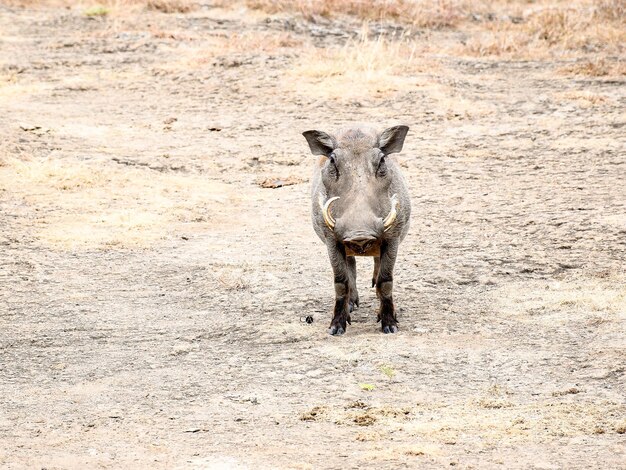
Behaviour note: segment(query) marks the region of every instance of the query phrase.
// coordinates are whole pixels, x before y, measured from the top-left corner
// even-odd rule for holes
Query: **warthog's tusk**
[[[321,194],[319,197],[319,203],[322,213],[323,218],[326,224],[330,229],[334,229],[335,224],[335,220],[330,213],[330,207],[332,203],[336,200],[340,199],[340,197],[336,197],[330,198],[324,203],[323,197]]]
[[[384,226],[384,232],[387,232],[395,222],[397,215],[397,207],[398,203],[397,194],[394,194],[391,198],[391,208],[389,213],[383,222]]]

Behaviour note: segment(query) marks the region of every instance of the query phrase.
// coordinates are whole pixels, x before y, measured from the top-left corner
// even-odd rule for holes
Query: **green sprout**
[[[88,17],[103,17],[109,14],[110,10],[104,6],[98,5],[99,6],[94,6],[89,8],[85,11],[85,15]]]
[[[381,372],[385,374],[386,376],[390,378],[394,377],[396,373],[392,366],[388,365],[382,365],[379,367]]]

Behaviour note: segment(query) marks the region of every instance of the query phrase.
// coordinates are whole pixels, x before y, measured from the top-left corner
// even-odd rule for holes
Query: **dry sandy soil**
[[[0,467],[4,468],[569,468],[626,468],[626,233],[625,78],[618,72],[576,75],[570,71],[590,67],[594,52],[572,58],[548,53],[537,59],[464,54],[465,35],[459,29],[425,30],[388,22],[365,25],[350,17],[306,19],[296,14],[202,7],[182,14],[139,10],[86,15],[83,8],[4,6],[0,7]],[[327,335],[334,293],[326,251],[310,227],[308,181],[313,161],[300,132],[313,128],[327,130],[355,121],[411,126],[400,160],[412,189],[412,230],[400,249],[395,282],[401,332],[383,336],[376,321],[376,299],[369,287],[371,259],[359,259],[361,305],[344,337]],[[380,32],[403,40],[375,39]]]

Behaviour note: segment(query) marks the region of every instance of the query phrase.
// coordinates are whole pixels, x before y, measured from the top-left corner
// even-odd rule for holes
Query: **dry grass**
[[[626,23],[626,0],[596,0],[594,3],[594,14],[597,19],[602,20],[621,22],[622,24]]]
[[[459,52],[475,56],[509,56],[515,58],[538,58],[552,54],[597,52],[617,54],[622,54],[626,40],[626,27],[623,0],[616,0],[611,2],[607,1],[570,3],[566,4],[558,1],[546,2],[531,9],[524,10],[517,16],[513,10],[492,22],[487,23],[474,30]],[[510,20],[517,17],[516,21]]]
[[[269,13],[290,12],[298,12],[309,18],[315,16],[332,17],[340,14],[351,15],[364,20],[393,20],[412,24],[416,26],[435,29],[451,27],[459,23],[465,14],[467,2],[456,0],[430,0],[417,2],[409,0],[312,0],[246,0],[245,3],[248,7],[265,11]]]
[[[606,105],[613,105],[616,103],[607,96],[588,91],[584,91],[570,91],[559,93],[555,96],[555,101],[562,101],[562,100],[574,102],[583,108],[588,108]]]
[[[210,183],[196,176],[160,172],[111,164],[107,165],[50,158],[42,159],[21,159],[5,158],[0,166],[0,188],[10,189],[14,196],[21,198],[25,206],[34,210],[30,227],[32,234],[40,241],[54,247],[74,249],[84,248],[121,247],[144,247],[172,234],[172,228],[188,222],[208,222],[216,217],[216,208],[225,203],[223,185]]]
[[[578,0],[572,3],[561,0],[540,0],[536,2],[491,0],[480,2],[432,0],[418,2],[406,0],[379,0],[371,2],[362,0],[324,0],[320,1],[304,0],[244,0],[248,7],[272,14],[285,12],[298,13],[309,19],[319,16],[331,18],[341,15],[349,15],[362,20],[392,21],[427,29],[458,29],[468,34],[461,46],[439,47],[455,54],[475,56],[502,56],[509,58],[538,59],[560,54],[599,53],[617,55],[622,54],[626,40],[626,0]],[[227,7],[231,2],[220,2]]]
[[[537,442],[549,436],[570,437],[594,434],[598,428],[615,433],[620,424],[616,416],[620,416],[624,411],[623,405],[610,402],[587,402],[580,400],[571,403],[565,398],[560,397],[536,401],[530,404],[519,404],[512,401],[503,406],[492,406],[492,401],[487,401],[488,406],[484,406],[483,400],[470,400],[464,403],[439,409],[433,406],[428,406],[421,410],[423,418],[405,425],[405,429],[413,435],[423,437],[435,437],[453,442],[464,434],[479,436],[487,442],[498,442],[504,439],[513,442]]]
[[[618,56],[623,54],[626,41],[626,0],[578,0],[571,2],[560,0],[517,1],[489,0],[474,3],[467,0],[375,0],[371,1],[363,0],[214,0],[211,6],[234,7],[244,5],[251,9],[270,13],[297,13],[309,19],[320,17],[332,18],[341,15],[349,15],[361,20],[391,21],[428,29],[459,29],[468,35],[461,45],[438,47],[450,53],[463,55],[531,59],[543,58],[557,54],[599,53]],[[168,13],[186,13],[197,8],[199,4],[192,0],[109,0],[69,2],[65,0],[10,0],[13,5],[66,4],[88,11],[119,16],[136,10],[152,10]],[[575,73],[597,76],[621,74],[615,67],[582,68]],[[239,37],[241,48],[255,45],[246,44],[246,37]]]
[[[480,29],[504,30],[514,32],[518,30],[531,37],[550,44],[586,41],[602,34],[608,25],[610,30],[608,36],[614,35],[614,41],[621,40],[620,30],[626,19],[626,0],[604,0],[567,2],[560,0],[547,0],[535,2],[521,1],[504,1],[494,0],[479,2],[471,2],[463,0],[428,0],[424,1],[398,0],[319,0],[244,0],[248,7],[270,13],[297,12],[308,18],[316,16],[333,17],[340,15],[350,15],[365,20],[386,21],[390,20],[425,28],[435,29],[460,27],[472,22],[480,22]],[[597,27],[597,31],[591,33],[587,29]],[[224,7],[233,2],[220,2]]]
[[[519,285],[512,285],[496,294],[496,299],[503,313],[508,314],[521,318],[531,318],[533,322],[538,320],[554,326],[559,325],[566,327],[570,322],[577,321],[587,322],[591,320],[604,323],[613,322],[623,322],[626,318],[626,275],[621,272],[614,272],[603,278],[574,279],[567,281]]]
[[[626,61],[622,60],[611,60],[604,58],[596,58],[592,59],[585,59],[575,64],[560,68],[557,72],[567,75],[579,75],[595,77],[620,76],[626,76]]]
[[[366,23],[359,38],[347,41],[344,45],[321,48],[309,47],[297,58],[297,62],[291,71],[284,76],[282,85],[288,93],[304,94],[321,99],[330,99],[346,103],[389,98],[395,94],[415,90],[428,94],[433,103],[430,111],[444,120],[455,120],[488,115],[494,111],[493,106],[488,102],[470,100],[458,95],[452,87],[441,82],[439,77],[451,75],[438,60],[430,55],[430,46],[420,41],[391,39],[383,35],[371,38],[366,34],[369,30]]]
[[[391,40],[381,36],[369,38],[364,27],[363,32],[358,39],[348,41],[345,45],[326,48],[318,48],[310,47],[299,59],[299,63],[286,78],[285,85],[301,89],[302,85],[306,84],[307,93],[315,93],[320,96],[347,99],[384,96],[394,92],[416,86],[422,80],[424,75],[438,69],[438,63],[422,56],[415,42]],[[359,86],[355,87],[356,82]]]
[[[160,11],[164,13],[186,13],[191,11],[197,8],[197,3],[185,0],[148,0],[145,2],[147,8],[153,10]]]
[[[198,5],[197,1],[187,0],[96,0],[92,1],[86,0],[71,1],[67,0],[8,0],[6,4],[13,7],[27,7],[31,8],[38,7],[60,6],[73,7],[77,8],[86,12],[92,12],[99,11],[100,13],[91,16],[105,16],[111,13],[122,15],[129,12],[135,12],[139,9],[144,9],[158,11],[165,13],[187,13],[196,9]]]

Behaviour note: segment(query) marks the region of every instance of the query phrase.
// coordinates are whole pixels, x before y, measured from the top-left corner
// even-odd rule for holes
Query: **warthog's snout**
[[[342,240],[348,250],[353,252],[359,255],[364,255],[369,252],[377,246],[379,242],[378,238],[374,236],[365,234],[357,234],[346,237]]]

